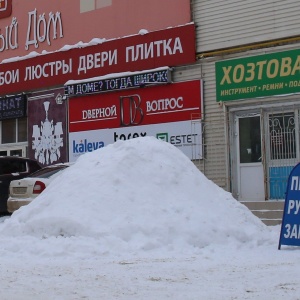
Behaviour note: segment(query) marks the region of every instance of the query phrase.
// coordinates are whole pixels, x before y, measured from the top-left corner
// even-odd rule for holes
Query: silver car
[[[54,178],[57,176],[71,164],[66,163],[64,164],[57,164],[45,167],[33,173],[29,176],[25,178],[19,180],[15,180],[11,181],[9,188],[9,197],[7,201],[7,209],[9,213],[13,213],[16,210],[23,206],[28,204],[36,198],[40,194],[41,194]]]

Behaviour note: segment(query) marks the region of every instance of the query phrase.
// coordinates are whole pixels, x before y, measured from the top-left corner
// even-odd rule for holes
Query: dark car
[[[7,201],[9,194],[9,186],[11,181],[14,180],[23,178],[36,171],[42,168],[37,161],[26,158],[14,156],[2,156],[0,159],[0,213],[7,213]]]

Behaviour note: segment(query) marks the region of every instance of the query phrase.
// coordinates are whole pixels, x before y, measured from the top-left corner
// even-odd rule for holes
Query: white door
[[[265,201],[265,196],[264,173],[262,159],[261,123],[259,114],[253,116],[237,117],[237,126],[236,130],[237,134],[237,158],[237,162],[238,200],[243,201]]]

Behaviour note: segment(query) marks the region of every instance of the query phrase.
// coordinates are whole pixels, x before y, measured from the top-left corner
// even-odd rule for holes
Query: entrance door
[[[236,130],[237,134],[237,158],[238,200],[243,201],[264,201],[265,199],[264,176],[261,146],[262,143],[261,138],[261,123],[259,114],[254,116],[238,117],[236,122],[237,126]]]
[[[298,136],[299,129],[298,110],[288,112],[268,113],[268,119],[267,157],[268,183],[269,199],[279,200],[285,198],[286,187],[289,175],[292,169],[299,161],[299,134]]]

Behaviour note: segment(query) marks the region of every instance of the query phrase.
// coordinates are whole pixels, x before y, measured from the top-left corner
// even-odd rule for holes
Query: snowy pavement
[[[283,246],[278,250],[280,226],[267,227],[244,206],[234,199],[230,193],[226,192],[207,179],[183,153],[171,145],[153,138],[138,138],[124,142],[119,141],[114,144],[84,155],[52,182],[43,193],[32,202],[13,213],[11,217],[0,218],[0,300],[77,300],[81,299],[160,300],[231,300],[235,299],[276,300],[300,300],[300,248]]]

